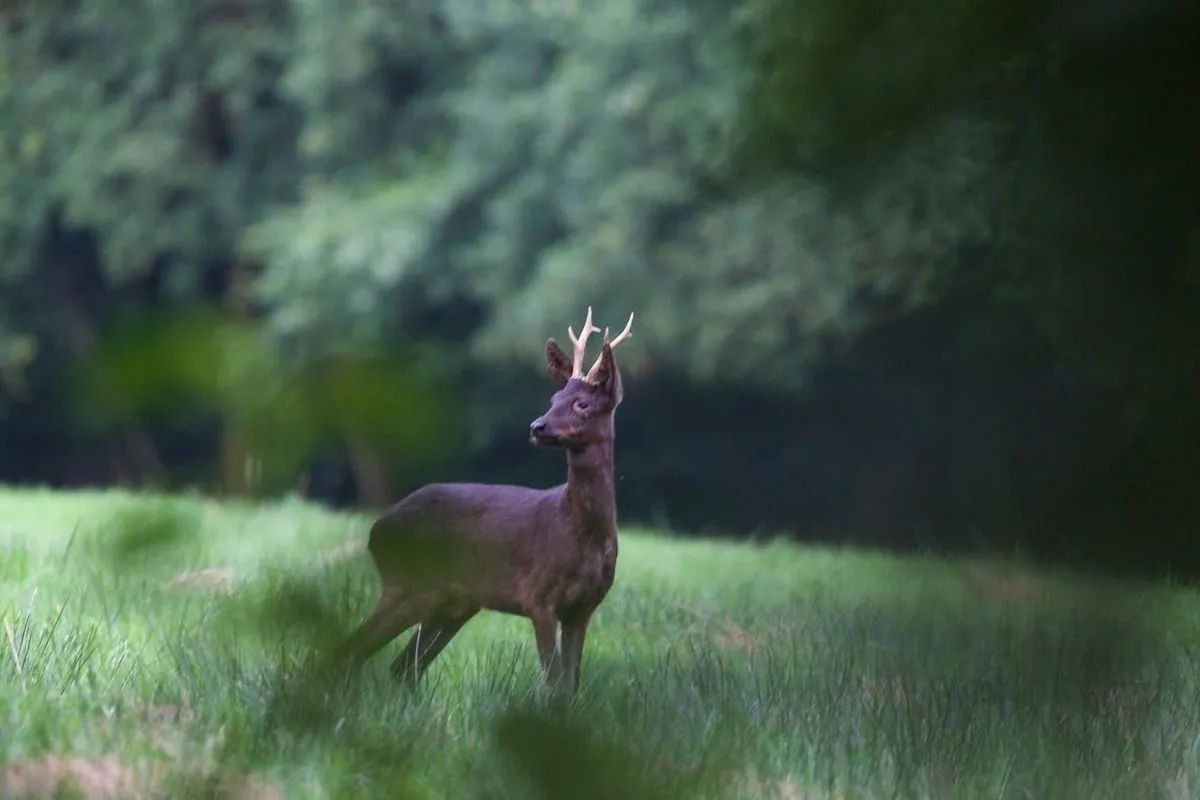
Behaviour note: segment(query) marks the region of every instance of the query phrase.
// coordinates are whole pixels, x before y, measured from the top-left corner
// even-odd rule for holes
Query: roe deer
[[[617,518],[613,471],[614,413],[623,398],[623,382],[612,351],[631,336],[633,313],[623,331],[611,341],[606,327],[601,353],[588,373],[583,372],[588,337],[596,332],[590,306],[580,335],[567,327],[574,351],[570,360],[553,338],[545,346],[549,374],[556,389],[547,412],[530,425],[531,444],[564,448],[567,458],[567,483],[543,490],[513,485],[435,483],[413,491],[373,524],[367,548],[381,579],[381,595],[373,612],[339,649],[339,662],[356,667],[414,624],[420,627],[390,667],[396,678],[414,687],[435,658],[471,618],[484,608],[531,619],[544,678],[552,688],[565,688],[570,696],[577,694],[585,639],[590,619],[613,585],[617,555]]]

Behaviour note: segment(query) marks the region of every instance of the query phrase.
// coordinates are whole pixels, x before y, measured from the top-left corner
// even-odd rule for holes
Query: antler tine
[[[634,314],[632,311],[625,327],[617,337],[610,342],[608,340],[608,328],[605,329],[605,341],[610,344],[610,348],[615,349],[621,343],[627,339],[632,337],[632,326],[634,318]]]
[[[572,378],[584,378],[583,363],[586,353],[587,341],[591,334],[600,331],[593,323],[592,307],[589,306],[584,324],[578,337],[575,334],[572,327],[568,325],[568,333],[573,346]]]
[[[634,318],[634,314],[632,311],[625,327],[619,335],[614,339],[609,339],[609,328],[605,326],[604,333],[604,342],[609,345],[611,350],[614,350],[624,341],[632,337],[632,326]],[[601,359],[599,356],[587,374],[587,379],[589,382],[593,381],[599,369]]]

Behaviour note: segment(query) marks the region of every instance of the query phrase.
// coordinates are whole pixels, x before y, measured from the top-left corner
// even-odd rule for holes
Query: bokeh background
[[[524,432],[549,398],[541,346],[593,306],[602,325],[637,311],[635,338],[621,351],[628,396],[618,418],[621,519],[690,535],[775,536],[899,549],[1017,553],[1111,570],[1188,575],[1199,571],[1200,383],[1200,17],[1193,2],[849,0],[837,3],[581,0],[194,0],[10,0],[0,3],[0,482],[68,487],[121,485],[265,499],[295,492],[339,507],[380,508],[427,480],[561,481],[561,459],[529,451]]]

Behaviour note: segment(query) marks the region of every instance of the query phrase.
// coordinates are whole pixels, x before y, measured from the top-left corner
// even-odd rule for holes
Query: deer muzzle
[[[544,417],[540,417],[531,423],[530,428],[530,443],[536,445],[551,445],[559,442],[559,437],[551,431]]]

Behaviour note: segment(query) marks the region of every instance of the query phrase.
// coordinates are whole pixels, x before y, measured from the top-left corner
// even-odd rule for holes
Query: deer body
[[[453,580],[435,589],[444,594],[457,594],[462,605],[530,617],[538,608],[551,607],[560,621],[594,598],[594,609],[611,587],[615,564],[617,530],[614,517],[601,511],[578,528],[559,522],[570,517],[574,499],[567,483],[547,490],[505,485],[440,483],[421,487],[395,506],[373,526],[367,548],[377,566],[386,568],[401,560],[408,550],[422,548],[421,538],[444,538],[463,548],[474,563],[464,564],[462,585]],[[394,572],[404,571],[404,564],[396,563]],[[438,541],[425,546],[438,548]],[[421,576],[412,576],[414,585]]]
[[[381,579],[381,596],[373,613],[351,636],[340,651],[344,660],[361,663],[414,624],[421,626],[391,666],[397,678],[414,685],[452,638],[482,609],[530,618],[545,678],[558,687],[565,677],[568,693],[577,692],[584,644],[590,619],[613,585],[618,551],[616,503],[613,476],[613,415],[624,393],[612,349],[629,335],[629,327],[613,342],[606,340],[598,361],[585,377],[581,369],[587,337],[592,332],[591,310],[579,339],[570,331],[576,354],[571,363],[552,339],[545,345],[549,371],[557,389],[548,412],[531,425],[530,438],[535,444],[558,446],[567,451],[567,483],[543,490],[511,485],[464,483],[431,483],[409,494],[373,524],[367,548]]]

